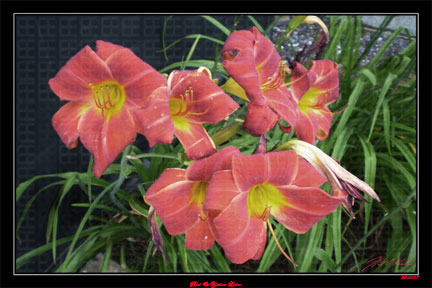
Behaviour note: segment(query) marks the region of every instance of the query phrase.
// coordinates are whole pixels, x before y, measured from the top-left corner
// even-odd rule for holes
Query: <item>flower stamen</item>
[[[92,90],[92,96],[96,107],[100,109],[103,116],[105,111],[111,111],[109,110],[119,111],[125,100],[125,93],[122,87],[118,83],[109,81],[98,84],[89,83],[89,86]]]
[[[296,266],[298,266],[286,253],[281,246],[274,232],[271,224],[269,219],[267,219],[267,226],[268,226],[274,240],[283,255],[294,265],[294,269],[296,269]]]
[[[207,107],[205,111],[199,112],[191,112],[191,104],[198,101],[194,101],[193,87],[189,87],[184,93],[179,95],[180,98],[171,98],[170,101],[170,106],[171,116],[176,116],[180,117],[188,115],[193,115],[197,116],[206,114],[209,111],[210,107]]]
[[[275,90],[282,86],[286,86],[285,85],[284,83],[287,72],[289,75],[290,71],[288,65],[286,65],[286,61],[280,61],[279,63],[278,70],[270,77],[268,77],[267,81],[261,84],[260,85],[260,89],[261,88],[263,92],[273,90]]]

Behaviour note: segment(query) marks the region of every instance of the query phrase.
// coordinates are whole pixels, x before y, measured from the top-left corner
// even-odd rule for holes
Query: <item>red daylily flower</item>
[[[183,146],[189,158],[195,160],[208,156],[216,152],[215,145],[202,125],[205,123],[216,123],[221,121],[227,116],[234,112],[238,108],[238,104],[233,100],[218,86],[211,80],[211,73],[205,66],[193,71],[173,71],[168,78],[167,87],[150,96],[144,109],[145,113],[139,118],[143,126],[143,131],[151,146],[158,144],[170,144],[175,134]]]
[[[288,66],[284,64],[272,43],[260,33],[256,27],[249,30],[242,30],[231,33],[227,39],[222,51],[223,66],[228,73],[236,83],[230,79],[227,85],[230,89],[226,90],[235,94],[248,100],[248,112],[244,127],[252,136],[260,136],[267,132],[281,119],[294,126],[296,122],[295,104],[289,91],[284,84],[285,76]],[[245,95],[239,95],[234,92],[236,84],[244,89]]]
[[[159,87],[166,84],[167,79],[138,57],[129,49],[121,46],[98,40],[96,53],[89,46],[85,47],[69,60],[49,82],[50,89],[62,100],[71,101],[62,107],[52,118],[53,126],[61,139],[69,149],[76,148],[79,136],[82,143],[94,157],[93,171],[96,177],[100,177],[105,169],[114,161],[119,153],[136,138],[136,132],[142,133],[142,129],[136,123],[137,119],[136,115],[151,93]]]
[[[260,259],[264,250],[267,236],[266,221],[271,214],[288,229],[296,233],[305,233],[317,222],[335,209],[347,197],[338,195],[331,196],[319,188],[327,179],[318,172],[306,161],[298,157],[294,151],[284,151],[242,156],[244,155],[234,155],[232,159],[232,170],[219,171],[214,174],[210,183],[205,200],[204,209],[223,210],[213,221],[215,232],[214,236],[223,248],[227,257],[234,263],[240,264],[250,259],[256,260]]]
[[[339,89],[338,64],[329,60],[317,60],[310,62],[310,67],[309,71],[298,62],[294,62],[293,72],[291,78],[291,92],[297,103],[297,119],[295,131],[298,138],[309,143],[314,144],[316,138],[321,141],[325,140],[328,135],[333,117],[333,113],[328,109],[328,105],[336,101],[339,95]]]
[[[213,173],[220,170],[231,169],[232,156],[241,153],[235,146],[229,146],[206,158],[194,161],[186,170],[182,169],[165,169],[161,175],[148,190],[144,198],[146,202],[153,206],[157,214],[166,228],[169,234],[174,235],[178,235],[186,233],[185,247],[192,250],[205,250],[209,249],[213,246],[214,240],[212,225],[211,220],[220,212],[212,209],[204,209],[203,205],[209,183]]]

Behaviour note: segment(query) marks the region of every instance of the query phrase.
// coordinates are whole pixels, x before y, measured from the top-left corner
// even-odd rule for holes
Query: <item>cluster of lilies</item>
[[[172,71],[167,78],[136,56],[129,48],[98,40],[94,52],[88,45],[70,59],[49,82],[51,89],[60,99],[69,101],[53,116],[52,123],[57,133],[68,148],[76,147],[79,139],[94,157],[93,173],[98,178],[124,149],[135,140],[137,132],[143,134],[151,146],[158,144],[169,144],[177,137],[191,162],[187,169],[170,168],[165,170],[147,191],[143,200],[151,206],[149,218],[152,225],[153,239],[158,247],[162,248],[162,241],[154,221],[156,213],[170,235],[185,235],[185,247],[194,250],[210,249],[216,240],[224,250],[226,256],[231,262],[239,264],[251,259],[261,259],[267,240],[267,226],[271,230],[270,215],[294,233],[305,233],[315,224],[342,204],[351,214],[354,198],[364,199],[357,189],[380,201],[372,188],[340,166],[336,161],[314,146],[316,140],[326,140],[334,114],[326,107],[337,100],[339,93],[338,65],[330,60],[310,61],[309,70],[296,61],[289,67],[281,58],[274,45],[254,27],[249,30],[235,31],[228,37],[222,50],[223,67],[231,77],[221,87],[216,84],[209,69],[202,67],[192,71]],[[249,108],[242,128],[253,136],[261,137],[260,144],[252,155],[243,155],[237,147],[231,146],[218,150],[202,124],[220,122],[240,107],[227,93],[245,99]],[[267,152],[264,135],[277,124],[285,132],[295,131],[297,138]],[[330,194],[319,188],[326,181],[332,186]]]

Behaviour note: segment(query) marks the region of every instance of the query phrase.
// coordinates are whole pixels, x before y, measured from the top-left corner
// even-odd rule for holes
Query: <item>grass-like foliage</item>
[[[384,56],[397,36],[404,32],[402,28],[396,29],[367,65],[361,64],[386,29],[392,17],[387,17],[362,50],[361,43],[365,32],[360,16],[327,17],[330,39],[322,58],[338,62],[340,73],[340,95],[338,101],[330,106],[332,111],[345,110],[334,117],[328,139],[317,146],[339,161],[347,169],[373,187],[383,202],[367,202],[356,202],[353,208],[356,216],[354,220],[340,207],[319,222],[306,234],[298,235],[286,229],[275,220],[271,219],[275,235],[282,248],[299,265],[296,270],[282,254],[272,235],[268,232],[267,245],[261,260],[238,265],[230,263],[217,243],[209,251],[192,251],[184,248],[185,235],[172,236],[167,233],[162,223],[158,222],[164,245],[166,261],[158,250],[153,256],[153,245],[147,219],[149,206],[143,202],[143,195],[165,168],[185,168],[187,164],[182,145],[157,145],[151,152],[145,153],[133,145],[129,146],[109,168],[100,180],[91,173],[92,161],[87,172],[74,172],[37,176],[19,185],[16,190],[16,202],[32,184],[42,178],[51,178],[53,182],[39,190],[27,203],[17,222],[16,232],[17,238],[27,212],[40,193],[58,186],[58,196],[49,213],[46,231],[46,244],[15,259],[17,269],[42,253],[52,252],[57,272],[79,272],[87,262],[99,253],[104,255],[99,272],[107,272],[110,258],[118,261],[126,272],[143,273],[228,273],[236,272],[261,273],[296,273],[307,272],[336,273],[341,272],[362,273],[407,273],[416,271],[416,237],[417,233],[416,194],[416,41],[410,37],[410,44],[398,55]],[[171,43],[165,43],[161,54],[185,39],[194,39],[190,49],[184,52],[183,62],[169,63],[160,72],[204,66],[210,69],[215,78],[227,79],[228,75],[221,66],[220,51],[225,39],[236,27],[226,27],[212,17],[203,15],[203,21],[209,21],[221,31],[220,39],[198,34],[186,35]],[[60,239],[57,232],[62,221],[59,211],[63,200],[75,185],[88,195],[88,203],[75,203],[71,209],[87,208],[75,234]],[[244,155],[252,153],[260,140],[239,129],[228,144],[239,148]],[[216,46],[215,60],[194,59],[194,49],[201,40]],[[294,135],[283,133],[277,125],[266,135],[268,148],[287,141]],[[226,120],[206,128],[210,136],[222,128],[236,123],[236,119],[244,117],[246,109],[242,107]],[[268,36],[276,22],[269,27],[263,27],[250,15],[250,23]],[[67,245],[67,252],[60,256],[57,250],[60,245]],[[381,265],[371,265],[370,260],[382,256]],[[124,183],[133,181],[138,184],[126,189]],[[245,100],[234,98],[242,106],[246,104]],[[111,181],[104,180],[111,175],[119,175]],[[281,39],[279,44],[285,43],[289,46],[289,39]],[[170,23],[168,18],[164,24],[163,32]],[[327,183],[323,189],[330,191]],[[390,260],[405,259],[399,262]]]

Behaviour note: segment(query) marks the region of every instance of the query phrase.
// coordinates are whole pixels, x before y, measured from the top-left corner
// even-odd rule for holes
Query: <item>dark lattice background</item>
[[[157,69],[161,69],[167,65],[162,53],[155,52],[162,49],[162,32],[164,20],[169,16],[160,15],[29,15],[19,14],[15,16],[16,94],[16,178],[17,184],[34,176],[69,171],[86,171],[90,155],[80,143],[74,150],[67,150],[51,126],[51,119],[54,114],[64,103],[49,89],[48,82],[67,61],[87,44],[95,50],[95,41],[100,39],[122,45],[133,50],[136,55]],[[20,231],[21,243],[16,242],[16,257],[45,243],[46,224],[50,207],[57,197],[58,190],[52,189],[41,193],[28,213]],[[191,34],[202,34],[218,38],[222,33],[210,23],[197,15],[176,15],[168,21],[165,37],[165,43],[169,44],[181,37]],[[73,234],[86,209],[70,207],[71,203],[88,201],[85,194],[77,190],[69,193],[60,210],[58,238]],[[16,272],[48,272],[53,269],[51,253],[46,253],[21,268]],[[27,201],[41,188],[53,181],[53,178],[46,180],[39,180],[26,191],[16,206],[16,220],[20,216]],[[215,56],[214,43],[201,39],[191,59],[213,60]],[[187,39],[167,51],[170,63],[181,61],[187,54],[194,40]],[[212,15],[227,27],[232,27],[238,15],[222,16]],[[271,15],[259,15],[255,17],[263,27],[267,27],[275,18]],[[247,17],[243,15],[236,29],[248,29],[253,25]],[[135,144],[144,150],[148,145],[143,137],[138,137]],[[60,255],[64,247],[60,247],[59,251]]]

